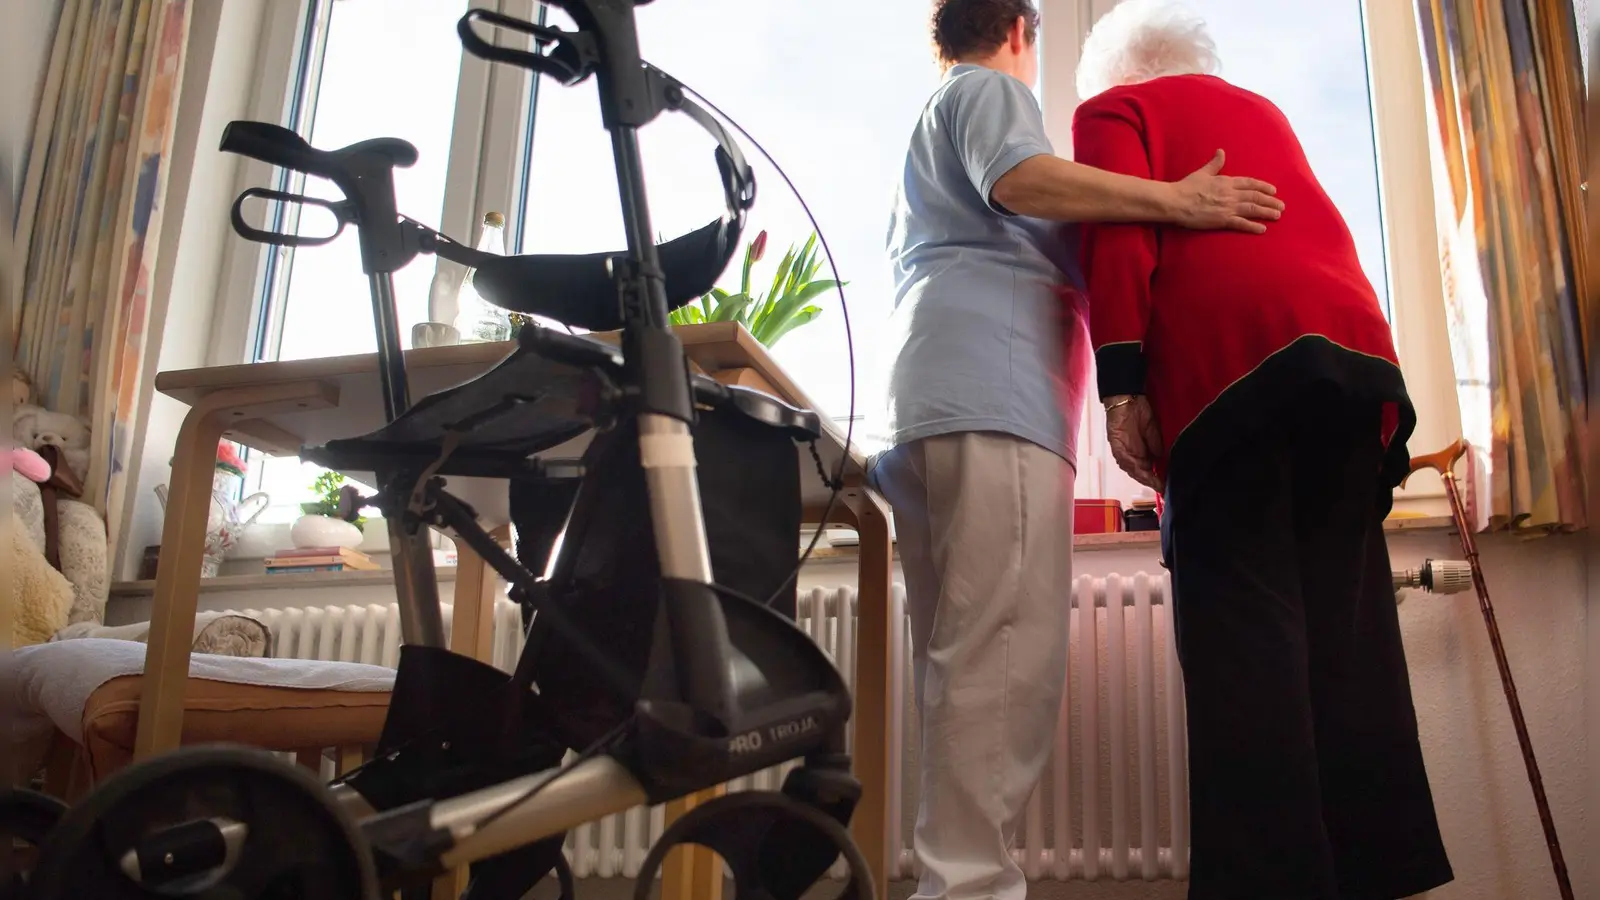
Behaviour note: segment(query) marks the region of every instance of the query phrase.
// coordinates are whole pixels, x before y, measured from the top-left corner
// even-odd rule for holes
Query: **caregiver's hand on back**
[[[1262,234],[1267,229],[1261,220],[1274,221],[1280,218],[1284,205],[1275,195],[1276,187],[1258,179],[1220,175],[1225,159],[1225,152],[1219,149],[1206,165],[1178,182],[1163,183],[1177,193],[1175,208],[1178,212],[1177,224],[1187,228],[1202,230],[1229,229]]]

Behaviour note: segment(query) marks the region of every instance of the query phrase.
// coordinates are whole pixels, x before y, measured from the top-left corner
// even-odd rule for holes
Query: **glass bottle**
[[[510,339],[512,328],[509,314],[504,310],[488,302],[476,290],[474,284],[475,269],[469,269],[465,274],[458,296],[458,313],[454,324],[463,343],[504,341]],[[504,256],[505,251],[503,214],[491,212],[484,216],[482,232],[475,248],[481,252]]]

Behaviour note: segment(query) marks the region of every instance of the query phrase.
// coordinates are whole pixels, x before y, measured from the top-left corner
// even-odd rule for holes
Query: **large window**
[[[326,0],[305,5],[286,121],[318,148],[336,148],[381,135],[403,138],[418,147],[418,163],[394,172],[399,209],[423,221],[437,220],[444,202],[462,56],[454,25],[467,7],[466,0]],[[376,351],[368,282],[362,271],[356,229],[350,228],[332,244],[308,250],[272,252],[260,288],[254,359],[293,360]],[[253,457],[250,474],[274,501],[263,521],[289,521],[299,515],[299,503],[312,499],[310,486],[321,470],[292,458]],[[398,319],[407,333],[412,323],[426,321],[433,266],[423,259],[394,275]],[[314,236],[330,233],[329,221],[312,209],[298,218],[292,208],[278,211],[274,227]],[[280,187],[315,197],[340,198],[338,189],[325,180],[280,173]]]
[[[1390,305],[1370,85],[1360,0],[1328,0],[1316,3],[1286,3],[1281,0],[1187,0],[1207,21],[1222,63],[1222,77],[1271,100],[1286,114],[1302,144],[1313,170],[1352,230],[1363,266],[1386,308]]]
[[[396,178],[402,212],[472,242],[485,212],[507,213],[512,252],[590,252],[623,246],[609,141],[601,128],[593,81],[571,88],[461,54],[454,24],[469,3],[570,28],[566,14],[530,0],[285,0],[268,8],[276,30],[264,38],[262,86],[251,115],[284,121],[324,148],[390,134],[416,144],[421,160]],[[856,414],[873,414],[892,285],[883,257],[888,207],[915,119],[940,78],[926,37],[929,0],[670,0],[637,8],[643,56],[709,99],[753,134],[782,164],[815,214],[844,280],[855,342]],[[1361,0],[1297,3],[1280,0],[1188,0],[1209,21],[1228,79],[1273,99],[1293,122],[1314,168],[1355,234],[1363,265],[1385,303],[1407,276],[1384,257],[1397,235],[1417,231],[1409,220],[1386,236],[1384,218],[1393,205],[1381,187]],[[215,359],[289,359],[371,351],[374,345],[369,298],[352,233],[329,248],[269,254],[235,241]],[[665,238],[695,229],[722,213],[711,140],[687,118],[668,113],[644,130],[641,138],[654,227]],[[851,372],[838,297],[817,297],[822,316],[781,340],[773,353],[824,413],[841,420],[849,410]],[[1041,97],[1048,129],[1067,152],[1076,51],[1086,30],[1115,0],[1038,0],[1043,17]],[[769,280],[782,253],[812,233],[801,205],[755,147],[741,140],[756,171],[760,191],[747,238],[765,229],[770,245],[755,278]],[[1079,495],[1133,499],[1138,489],[1108,459],[1098,406],[1090,405],[1080,446]],[[429,315],[430,285],[459,282],[454,265],[423,256],[395,278],[402,338]],[[268,519],[292,520],[316,471],[292,460],[252,461],[257,476],[275,501]],[[1416,65],[1396,58],[1391,34],[1381,42],[1390,72]],[[240,184],[262,184],[268,171],[246,165]],[[249,330],[248,347],[226,347],[226,335]],[[312,182],[305,191],[325,195],[332,187]]]
[[[784,168],[815,215],[845,283],[854,340],[858,417],[870,413],[867,385],[879,363],[877,335],[890,310],[891,286],[883,252],[889,204],[914,119],[940,79],[926,35],[927,0],[818,0],[751,3],[746,0],[677,0],[638,8],[642,55],[707,98],[751,133]],[[401,211],[433,225],[465,194],[475,223],[487,211],[509,212],[514,252],[587,252],[620,248],[624,242],[608,135],[602,130],[593,80],[570,89],[495,66],[505,77],[480,124],[484,134],[478,154],[450,153],[462,140],[459,106],[477,102],[459,71],[467,71],[454,28],[466,2],[432,0],[326,0],[305,3],[306,48],[295,78],[299,129],[317,146],[331,147],[386,134],[416,143],[421,161],[396,178]],[[330,247],[276,255],[262,280],[258,359],[291,359],[371,351],[375,348],[367,289],[352,232]],[[687,117],[668,113],[641,132],[653,224],[663,238],[686,233],[721,215],[723,203],[710,138]],[[813,301],[824,310],[817,320],[783,338],[773,353],[824,413],[841,420],[850,412],[850,364],[839,297],[833,292]],[[768,231],[769,251],[754,273],[757,285],[770,281],[786,248],[804,242],[813,230],[799,201],[754,146],[740,139],[758,179],[758,199],[745,239]],[[293,460],[264,460],[254,465],[275,506],[266,518],[291,520],[317,470]],[[425,256],[395,277],[403,341],[412,324],[428,319],[428,293],[438,264]],[[571,29],[564,11],[545,9],[546,23]],[[487,188],[477,166],[507,169]],[[314,234],[322,224],[308,214],[301,230]],[[517,86],[524,108],[516,109],[506,84]],[[373,90],[387,80],[407,87],[391,91]],[[330,194],[332,186],[311,184],[309,193]]]

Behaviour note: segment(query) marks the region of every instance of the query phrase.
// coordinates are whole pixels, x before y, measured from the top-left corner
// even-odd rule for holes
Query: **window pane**
[[[707,97],[752,133],[787,171],[816,215],[845,282],[855,346],[859,415],[871,401],[865,380],[876,364],[878,333],[890,310],[892,286],[884,248],[889,206],[914,121],[940,79],[929,49],[926,0],[818,0],[778,3],[743,0],[677,0],[637,8],[643,56]],[[623,236],[608,136],[602,132],[593,82],[567,89],[547,80],[539,89],[522,251],[527,252],[587,252],[622,248]],[[654,228],[664,238],[675,237],[717,218],[723,206],[711,139],[683,115],[665,114],[641,133]],[[825,413],[839,417],[848,412],[849,374],[838,296],[830,293],[813,301],[824,310],[817,320],[782,339],[773,354]],[[758,199],[747,236],[768,230],[769,248],[752,281],[769,285],[786,248],[804,241],[812,230],[798,202],[749,142],[740,142],[757,173]],[[551,8],[549,24],[572,28],[566,14]],[[736,289],[740,269],[734,264],[721,284]]]
[[[467,6],[464,0],[338,0],[333,6],[310,140],[315,147],[330,149],[377,137],[400,137],[416,146],[420,158],[414,166],[394,170],[399,211],[425,222],[436,220],[442,210],[461,56],[455,25]],[[331,245],[296,252],[290,272],[279,359],[298,359],[375,352],[376,342],[368,284],[361,267],[357,233],[352,227]],[[421,258],[394,275],[398,320],[408,336],[411,324],[426,320],[428,294],[434,267],[429,259]],[[325,180],[307,179],[306,194],[337,198],[340,191]],[[324,223],[307,215],[301,233],[316,234]]]
[[[442,210],[461,56],[455,24],[466,8],[466,0],[338,0],[332,4],[320,81],[302,94],[316,98],[309,139],[313,146],[329,150],[376,137],[400,137],[416,145],[420,158],[413,167],[394,170],[399,211],[425,222],[436,220]],[[289,279],[282,312],[283,329],[277,359],[288,360],[375,352],[377,346],[367,279],[362,270],[356,229],[350,228],[334,244],[297,251],[278,275]],[[310,485],[322,470],[293,458],[268,458],[252,453],[250,476],[271,496],[272,507],[261,516],[263,522],[288,522],[299,516],[298,504],[312,500]],[[403,342],[408,342],[411,323],[425,321],[433,264],[423,256],[393,276]],[[339,198],[339,190],[322,179],[307,179],[304,192],[315,197]],[[300,234],[326,234],[325,220],[310,214],[301,219]]]
[[[1317,177],[1343,215],[1354,236],[1363,267],[1388,312],[1388,285],[1361,0],[1286,3],[1281,0],[1189,0],[1190,6],[1205,17],[1220,54],[1224,79],[1273,100],[1293,125]]]

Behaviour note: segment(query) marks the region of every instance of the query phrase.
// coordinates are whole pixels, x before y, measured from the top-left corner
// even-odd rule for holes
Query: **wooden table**
[[[156,389],[190,406],[176,443],[155,588],[135,756],[142,758],[178,747],[217,442],[224,438],[273,455],[296,455],[301,446],[365,433],[383,425],[376,353],[352,356],[173,371],[157,375]],[[856,528],[860,536],[853,756],[864,795],[852,821],[855,838],[873,871],[879,898],[886,896],[890,854],[889,734],[894,630],[891,621],[893,551],[887,504],[865,485],[865,460],[855,448],[846,451],[842,432],[826,419],[818,450],[831,473],[845,455],[845,487],[827,523],[820,521],[829,495],[807,450],[798,454],[807,522],[818,525],[840,524]],[[692,363],[719,381],[760,389],[801,408],[817,408],[753,337],[737,323],[717,323],[677,328]],[[459,541],[451,650],[488,662],[492,645],[493,607],[500,588],[496,574]],[[416,400],[474,378],[506,357],[511,344],[470,344],[405,352],[411,396]],[[679,860],[664,872],[664,895],[716,900],[721,888],[721,870],[706,851],[674,854]],[[451,478],[450,491],[476,508],[484,527],[505,541],[510,517],[506,490],[497,480]],[[669,815],[682,813],[715,791],[670,804]]]

